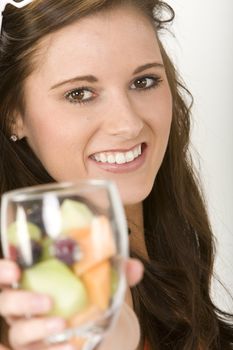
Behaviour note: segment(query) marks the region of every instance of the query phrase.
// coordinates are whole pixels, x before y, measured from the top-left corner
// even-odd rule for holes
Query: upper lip
[[[111,149],[98,151],[91,154],[91,156],[96,155],[94,154],[106,153],[110,153],[112,152],[117,153],[115,152],[124,153],[129,152],[135,148],[146,143],[142,142],[140,143],[139,143],[127,149]]]

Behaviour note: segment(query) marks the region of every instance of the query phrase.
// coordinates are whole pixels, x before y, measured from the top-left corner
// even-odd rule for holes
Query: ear
[[[12,122],[11,129],[11,133],[16,135],[19,140],[26,136],[25,131],[24,122],[22,114],[19,112],[15,112],[14,115]]]

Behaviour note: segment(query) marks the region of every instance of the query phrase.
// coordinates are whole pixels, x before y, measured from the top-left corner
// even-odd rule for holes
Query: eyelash
[[[77,92],[79,93],[85,91],[87,91],[91,93],[94,93],[89,87],[85,86],[81,86],[81,87],[73,89],[65,93],[64,97],[68,100],[68,102],[81,105],[84,104],[88,103],[93,101],[94,98],[93,97],[85,100],[76,101],[72,99],[72,94]],[[163,81],[161,77],[157,76],[150,76],[146,75],[135,79],[133,83],[134,85],[137,81],[141,81],[145,79],[149,79],[153,80],[153,82],[151,86],[144,88],[135,88],[131,90],[135,90],[139,92],[147,92],[148,90],[157,88],[162,82]]]

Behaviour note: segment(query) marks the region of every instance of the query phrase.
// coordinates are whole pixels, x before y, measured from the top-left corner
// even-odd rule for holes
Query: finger
[[[52,305],[52,300],[48,296],[30,292],[19,290],[13,290],[7,289],[9,290],[3,290],[0,294],[0,314],[6,318],[10,318],[19,316],[21,317],[25,315],[40,315],[46,313],[51,309]]]
[[[142,262],[137,259],[132,259],[132,258],[128,260],[126,264],[126,275],[128,284],[132,287],[133,286],[140,282],[141,278],[142,279],[144,271],[144,267],[142,263]]]
[[[19,280],[20,276],[20,270],[18,266],[13,261],[2,259],[0,259],[0,284],[1,286],[10,285],[17,282]]]
[[[15,349],[27,348],[31,344],[42,341],[51,335],[58,333],[64,330],[66,326],[66,322],[62,319],[57,317],[53,317],[49,318],[36,318],[28,320],[22,319],[13,324],[13,325],[9,330],[9,337],[10,345]]]
[[[118,319],[114,326],[110,328],[102,342],[98,350],[105,350],[134,349],[138,349],[138,345],[140,340],[140,327],[139,322],[133,310],[125,303],[123,303],[120,312]]]

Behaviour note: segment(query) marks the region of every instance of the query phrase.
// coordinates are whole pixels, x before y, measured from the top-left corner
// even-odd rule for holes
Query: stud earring
[[[17,135],[13,134],[10,136],[10,140],[14,142],[18,141],[18,139]]]

